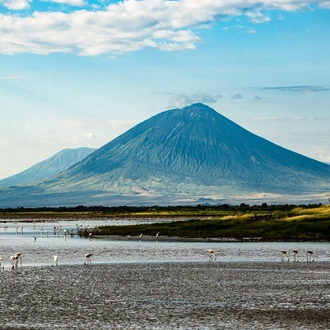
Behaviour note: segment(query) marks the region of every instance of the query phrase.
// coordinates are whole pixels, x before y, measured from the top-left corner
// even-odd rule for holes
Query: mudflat
[[[22,267],[15,270],[6,269],[0,273],[0,329],[12,329],[204,329],[330,329],[330,262],[216,262],[162,262],[93,264],[89,266],[79,265],[67,265],[36,267]]]

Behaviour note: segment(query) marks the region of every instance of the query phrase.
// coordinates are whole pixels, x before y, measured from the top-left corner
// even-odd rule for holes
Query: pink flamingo
[[[215,250],[209,249],[207,251],[209,259],[209,261],[213,260],[214,263],[216,259],[216,257],[214,251]]]
[[[315,261],[314,257],[312,260],[313,252],[313,250],[308,250],[306,251],[307,253],[307,263],[310,259],[310,261]]]
[[[294,262],[298,261],[298,250],[297,249],[293,249],[292,251],[294,255]]]
[[[90,264],[91,266],[91,256],[94,254],[90,253],[86,253],[88,254],[85,254],[85,258],[84,265],[86,265]]]

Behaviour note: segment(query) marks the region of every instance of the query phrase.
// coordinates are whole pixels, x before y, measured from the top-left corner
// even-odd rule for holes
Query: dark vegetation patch
[[[142,234],[145,236],[154,236],[158,235],[171,237],[194,238],[198,237],[203,238],[234,238],[243,240],[246,238],[258,238],[262,240],[330,240],[330,219],[315,219],[295,220],[291,221],[285,220],[263,220],[252,222],[246,220],[238,219],[223,220],[219,219],[215,220],[195,220],[185,221],[176,221],[165,223],[146,224],[126,226],[102,226],[90,231],[86,230],[81,233],[87,236],[90,232],[94,235],[138,236]]]

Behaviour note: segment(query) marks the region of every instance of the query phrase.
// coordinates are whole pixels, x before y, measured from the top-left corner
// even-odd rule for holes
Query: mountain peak
[[[223,116],[213,109],[201,103],[197,103],[182,109],[175,109],[162,112],[137,125],[91,154],[86,158],[55,176],[19,192],[24,197],[16,202],[21,206],[22,200],[41,205],[35,201],[36,196],[45,202],[59,205],[78,204],[94,205],[154,203],[159,204],[178,203],[178,201],[197,200],[201,198],[210,198],[220,200],[244,196],[272,194],[293,195],[313,194],[329,188],[330,180],[330,166],[290,151],[272,143],[250,132]],[[17,192],[13,189],[5,194],[1,190],[0,201],[16,201],[11,194]]]

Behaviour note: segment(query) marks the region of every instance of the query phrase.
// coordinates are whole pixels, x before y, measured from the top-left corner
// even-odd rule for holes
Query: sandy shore
[[[101,264],[89,266],[23,267],[15,271],[5,270],[0,273],[1,292],[0,297],[0,328],[4,330],[11,329],[204,329],[330,329],[330,262],[292,263],[254,262],[174,263],[135,263]]]

